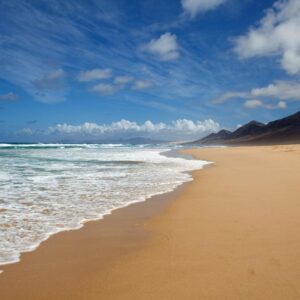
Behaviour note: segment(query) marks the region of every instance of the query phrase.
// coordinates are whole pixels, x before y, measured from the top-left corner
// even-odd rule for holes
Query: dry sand
[[[172,195],[173,201],[155,199],[118,210],[103,220],[86,224],[81,230],[62,233],[54,236],[44,243],[36,251],[23,255],[20,263],[3,267],[4,273],[0,275],[0,299],[24,299],[28,300],[59,299],[165,299],[273,299],[300,299],[300,146],[272,146],[268,147],[247,147],[187,150],[197,158],[214,161],[214,165],[193,173],[195,180]]]

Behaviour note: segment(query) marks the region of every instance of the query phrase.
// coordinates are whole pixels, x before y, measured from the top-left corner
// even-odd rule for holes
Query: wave
[[[92,148],[83,146],[80,151],[62,148],[57,144],[47,145],[47,151],[41,151],[37,148],[28,148],[28,144],[18,152],[12,148],[1,153],[0,182],[0,265],[19,261],[21,253],[34,250],[41,242],[53,234],[61,231],[80,228],[85,221],[100,219],[113,210],[136,202],[143,201],[150,197],[171,191],[184,182],[192,180],[191,175],[187,172],[201,168],[208,162],[188,160],[178,157],[168,157],[161,154],[170,149],[156,148],[147,148],[120,146],[109,148],[99,146]],[[42,147],[45,145],[40,143],[38,147]]]
[[[113,148],[126,146],[123,144],[63,144],[57,143],[49,144],[43,143],[29,144],[12,144],[0,143],[0,149],[59,149],[80,148],[93,148],[91,149],[98,148]]]

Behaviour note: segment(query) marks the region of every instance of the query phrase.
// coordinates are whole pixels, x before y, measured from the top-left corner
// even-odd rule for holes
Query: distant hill
[[[232,132],[223,129],[220,132],[211,134],[199,140],[190,143],[188,144],[211,145],[260,145],[277,144],[300,143],[300,111],[296,113],[287,117],[264,124],[256,121],[252,121]]]
[[[208,143],[215,142],[213,143],[217,144],[224,139],[225,139],[232,133],[228,130],[224,129],[217,133],[213,133],[209,135],[202,139],[201,140],[202,143]],[[197,140],[196,142],[198,142]]]

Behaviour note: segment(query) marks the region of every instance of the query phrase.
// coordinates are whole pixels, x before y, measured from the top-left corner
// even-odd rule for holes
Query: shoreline
[[[168,204],[179,196],[188,184],[194,180],[193,175],[194,172],[204,169],[212,163],[208,162],[197,170],[183,172],[190,175],[192,179],[183,182],[170,191],[165,192],[151,196],[142,201],[133,201],[124,206],[113,209],[109,212],[98,219],[88,220],[82,222],[80,227],[67,230],[63,230],[50,235],[31,250],[22,252],[18,261],[0,265],[0,298],[2,298],[2,294],[4,283],[4,278],[9,271],[10,277],[7,282],[11,282],[15,280],[15,273],[20,279],[28,273],[27,267],[34,267],[36,254],[50,247],[50,252],[52,252],[52,245],[56,248],[56,244],[73,235],[84,235],[84,231],[96,230],[100,229],[100,239],[105,239],[105,231],[110,231],[109,226],[116,221],[118,234],[117,238],[120,238],[119,233],[127,235],[133,236],[134,242],[131,241],[130,252],[142,245],[150,238],[151,234],[143,225],[148,220],[159,214],[165,209]],[[110,255],[106,252],[108,260],[102,263],[107,266],[115,260],[115,255]],[[172,157],[177,156],[183,158],[184,156],[179,153],[182,149],[178,149]],[[3,296],[10,300],[10,288],[8,295]],[[22,293],[17,293],[17,298],[22,297]],[[127,221],[127,217],[135,217]],[[42,295],[38,295],[38,299],[42,299]],[[198,160],[190,156],[192,160]],[[121,223],[125,224],[125,230]],[[124,253],[118,253],[118,255],[124,255]],[[14,293],[11,299],[15,299]],[[60,259],[56,255],[55,259]],[[170,151],[162,154],[163,156]],[[68,296],[66,294],[63,299]],[[19,273],[20,271],[23,275]],[[45,299],[50,299],[46,297]]]
[[[41,240],[34,245],[30,246],[30,248],[21,252],[20,253],[19,257],[13,260],[4,263],[0,263],[0,276],[3,272],[3,268],[8,265],[15,264],[20,262],[24,254],[32,252],[37,250],[40,246],[42,244],[49,240],[52,236],[66,232],[82,229],[87,223],[100,221],[112,214],[116,210],[122,209],[135,204],[144,202],[158,197],[158,200],[164,199],[165,197],[169,197],[168,194],[171,194],[179,189],[184,185],[194,180],[192,174],[193,171],[181,172],[188,174],[192,177],[188,180],[183,181],[170,190],[158,193],[148,196],[142,200],[134,200],[129,202],[124,205],[110,209],[107,213],[102,214],[92,219],[84,219],[79,223],[77,227],[69,228],[65,228],[60,230],[47,233],[45,238]],[[168,157],[177,157],[181,158],[186,159],[185,155],[180,153],[180,149],[173,149],[161,152],[160,155]],[[198,170],[203,169],[207,165],[211,163],[209,162],[199,160],[204,164]],[[189,160],[198,160],[190,156]]]
[[[126,205],[114,208],[107,213],[102,215],[98,218],[92,219],[86,219],[80,222],[80,225],[77,227],[62,230],[57,232],[49,233],[46,238],[30,249],[25,251],[21,252],[18,260],[14,261],[7,262],[3,264],[0,263],[0,275],[4,272],[2,270],[5,266],[20,263],[23,255],[36,251],[40,246],[54,236],[59,234],[68,233],[66,232],[81,230],[87,224],[91,222],[98,222],[103,220],[113,214],[115,211],[122,210],[131,206],[149,201],[158,201],[163,202],[167,199],[169,200],[176,197],[176,195],[181,189],[185,185],[194,180],[190,179],[192,180],[183,182],[177,186],[171,191],[163,192],[149,197],[144,200],[138,201],[133,201],[126,204]],[[184,172],[192,175],[193,171],[188,172]]]
[[[17,264],[22,261],[22,257],[28,254],[36,251],[41,246],[46,243],[50,239],[57,235],[62,235],[74,231],[82,230],[87,224],[92,223],[97,223],[105,220],[114,214],[118,213],[126,208],[131,209],[131,206],[142,204],[150,201],[154,201],[156,203],[151,203],[151,205],[155,205],[157,210],[154,214],[158,213],[168,202],[175,198],[181,191],[184,187],[186,185],[193,181],[193,177],[191,180],[183,182],[170,191],[160,193],[149,197],[144,200],[138,201],[139,200],[130,202],[123,206],[115,208],[98,218],[92,219],[86,219],[80,223],[79,227],[67,229],[64,229],[60,231],[51,233],[43,240],[35,246],[32,246],[32,249],[25,251],[21,252],[20,257],[18,260],[1,264],[0,265],[0,275],[3,273],[5,268],[11,265]],[[192,175],[193,171],[187,171],[186,173]],[[202,170],[206,166],[202,166],[204,167],[198,170]],[[1,281],[1,275],[0,278]]]
[[[164,195],[168,195],[165,200],[155,201],[154,198],[115,210],[112,214],[101,220],[88,222],[79,230],[59,233],[53,236],[41,245],[36,251],[24,254],[21,262],[3,267],[4,271],[0,278],[0,297],[4,299],[75,299],[224,299],[297,299],[300,294],[299,288],[300,276],[300,243],[298,231],[300,224],[299,182],[300,162],[300,145],[285,146],[224,148],[218,149],[193,149],[184,151],[202,160],[216,162],[212,166],[192,172],[194,180],[181,185],[178,190]]]

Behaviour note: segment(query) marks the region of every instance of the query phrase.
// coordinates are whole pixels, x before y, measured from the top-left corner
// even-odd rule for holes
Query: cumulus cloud
[[[300,82],[298,81],[275,81],[275,82],[265,87],[261,88],[252,89],[251,94],[254,96],[269,97],[273,97],[282,100],[300,100]]]
[[[254,100],[247,100],[244,104],[245,107],[248,108],[255,108],[263,106],[263,102],[262,101],[257,99],[252,99]]]
[[[61,69],[57,69],[59,70],[56,70],[46,73],[42,78],[34,80],[33,83],[34,87],[40,90],[56,90],[60,89],[64,87],[64,83],[63,80],[65,76],[65,72]]]
[[[144,90],[149,88],[154,85],[153,84],[151,81],[147,80],[139,80],[135,81],[132,87],[132,89],[137,90]]]
[[[154,123],[149,120],[141,124],[123,119],[119,121],[108,124],[85,123],[81,125],[59,124],[49,128],[46,133],[49,135],[53,135],[57,137],[67,137],[75,139],[79,139],[82,137],[86,139],[93,139],[97,138],[101,139],[114,138],[127,138],[141,136],[145,137],[167,139],[176,139],[178,138],[187,140],[195,138],[199,138],[211,132],[215,132],[220,129],[220,125],[212,119],[208,119],[203,121],[195,121],[184,119],[174,121],[169,124],[163,123]]]
[[[82,82],[86,82],[98,80],[107,79],[112,77],[112,70],[108,68],[104,69],[95,69],[87,71],[83,71],[79,73],[78,78],[78,80]]]
[[[238,37],[235,42],[235,50],[241,58],[249,58],[257,56],[278,55],[281,57],[281,64],[283,69],[290,74],[300,74],[300,36],[299,32],[300,26],[300,4],[299,0],[288,0],[286,1],[276,1],[272,8],[268,10],[258,26],[251,28],[246,35]]]
[[[160,60],[165,61],[170,61],[178,59],[180,55],[179,51],[179,47],[177,42],[177,38],[175,34],[172,34],[168,32],[164,34],[163,34],[157,39],[153,39],[147,44],[143,46],[144,50],[155,56]]]
[[[270,109],[284,109],[287,107],[285,102],[284,101],[280,101],[275,105],[271,104],[267,104],[262,101],[258,99],[253,99],[249,100],[246,100],[244,104],[245,107],[251,109],[259,108],[260,107]]]
[[[186,13],[191,16],[190,17],[194,18],[199,13],[215,9],[216,8],[228,0],[181,0],[181,3],[185,13]]]
[[[287,107],[286,102],[283,101],[279,101],[277,105],[277,108],[282,109],[288,108]]]
[[[19,98],[19,96],[13,92],[7,92],[9,93],[1,94],[0,95],[0,101],[17,101]]]
[[[286,108],[286,101],[300,101],[300,81],[277,81],[264,87],[258,88],[254,88],[248,92],[228,92],[220,96],[212,101],[212,102],[216,104],[220,104],[230,100],[239,98],[242,99],[248,99],[244,104],[245,107],[250,108],[262,107],[271,109],[278,108]],[[264,98],[269,99],[272,101],[277,100],[281,100],[275,105],[271,104],[267,104],[259,98]]]
[[[173,128],[173,130],[177,130],[187,134],[201,133],[209,131],[213,132],[218,131],[220,127],[218,123],[217,123],[211,119],[206,120],[201,122],[202,121],[197,121],[195,122],[191,120],[184,119],[180,119],[172,122]]]

